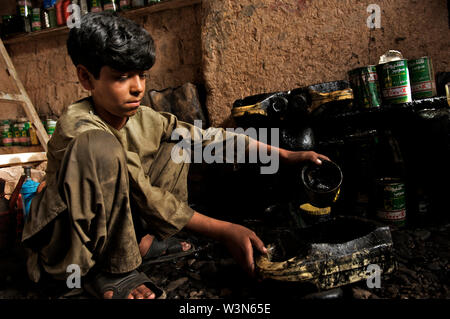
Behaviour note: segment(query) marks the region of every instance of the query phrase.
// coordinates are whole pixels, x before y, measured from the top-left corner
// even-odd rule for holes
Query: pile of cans
[[[10,119],[0,121],[0,127],[2,135],[1,134],[0,146],[32,146],[39,145],[39,141],[37,137],[35,128],[27,118],[20,118],[12,120]],[[55,129],[57,121],[53,119],[49,118],[48,119],[42,120],[42,122],[50,138],[51,137]]]
[[[353,91],[355,103],[358,107],[365,108],[379,107],[383,104],[394,104],[405,103],[420,99],[433,97],[436,96],[436,87],[434,74],[431,57],[426,56],[412,60],[408,60],[401,58],[396,59],[392,61],[382,61],[377,65],[371,65],[354,69],[348,72],[349,80]]]

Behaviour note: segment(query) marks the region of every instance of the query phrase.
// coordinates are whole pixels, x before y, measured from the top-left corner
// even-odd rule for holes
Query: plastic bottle
[[[39,183],[32,180],[31,177],[31,167],[29,166],[24,166],[24,172],[25,176],[26,176],[24,181],[20,192],[22,196],[22,202],[24,217],[25,222],[26,220],[30,209],[31,201],[36,193]]]
[[[37,31],[41,30],[41,9],[38,7],[34,7],[32,10],[32,31]]]
[[[114,0],[103,0],[103,10],[106,11],[117,11],[117,5]]]
[[[145,5],[144,0],[132,0],[132,7],[134,8],[143,7]]]
[[[63,20],[64,25],[67,25],[67,21],[72,13],[68,11],[69,4],[70,6],[71,4],[71,0],[63,0],[62,3],[61,8],[62,12]]]
[[[21,135],[19,126],[19,122],[18,124],[17,122],[12,125],[13,141],[13,146],[20,146],[20,139]]]
[[[131,0],[120,0],[119,5],[120,3],[120,10],[123,11],[131,9]]]
[[[2,138],[3,146],[12,146],[13,144],[13,136],[9,120],[5,120],[3,121],[2,134]]]
[[[57,26],[56,11],[55,6],[54,8],[55,2],[55,0],[44,0],[43,5],[43,24],[45,28],[53,28]]]
[[[25,120],[23,123],[24,124],[22,134],[22,145],[25,146],[29,146],[31,145],[30,138],[30,134],[29,130],[31,126],[31,125],[30,121]]]
[[[99,12],[103,11],[102,4],[101,5],[101,0],[91,0],[90,4],[91,4],[90,8],[90,12]]]
[[[29,131],[28,129],[29,135],[30,143],[32,146],[39,145],[39,141],[37,137],[36,131],[33,125],[30,124]]]
[[[31,19],[32,11],[31,1],[29,0],[17,0],[17,7],[18,15],[21,17],[23,29],[22,31],[25,32],[31,32]]]
[[[13,225],[10,211],[9,206],[9,201],[5,197],[4,189],[6,181],[0,178],[0,251],[3,251],[11,247],[13,231],[12,227]]]
[[[87,2],[87,0],[78,0],[77,3],[80,7],[80,11],[81,15],[82,16],[88,13],[89,12]]]
[[[57,25],[60,26],[66,25],[65,24],[63,10],[63,0],[57,0],[55,4],[56,16]]]
[[[55,130],[57,121],[50,118],[46,121],[47,132],[50,138],[52,136]]]

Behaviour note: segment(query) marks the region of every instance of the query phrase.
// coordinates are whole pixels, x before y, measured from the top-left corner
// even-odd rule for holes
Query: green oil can
[[[412,101],[412,97],[409,73],[407,60],[403,59],[377,65],[377,70],[383,102],[387,104],[396,104],[410,102]]]
[[[364,108],[368,108],[379,107],[381,104],[381,100],[380,91],[377,72],[375,65],[370,65],[368,66],[362,67],[354,69],[348,72],[349,80],[351,87],[353,91],[355,104],[360,107]]]
[[[408,66],[410,74],[412,97],[414,99],[420,99],[432,97],[436,96],[436,86],[434,74],[431,57],[424,56],[418,59],[408,61]]]

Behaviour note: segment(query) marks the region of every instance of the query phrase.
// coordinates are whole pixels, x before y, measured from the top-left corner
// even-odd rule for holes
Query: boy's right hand
[[[46,185],[46,181],[44,181],[40,183],[37,188],[37,193],[40,193],[42,190]]]
[[[221,240],[228,249],[235,260],[250,276],[255,277],[255,265],[253,255],[253,246],[262,254],[267,254],[267,250],[262,241],[255,233],[255,232],[241,225],[229,223],[223,229],[222,240]]]
[[[267,250],[259,237],[251,230],[243,226],[209,217],[195,211],[193,215],[185,227],[190,230],[222,242],[228,249],[238,264],[242,266],[247,273],[251,276],[255,275],[254,271],[255,267],[253,256],[253,247],[254,247],[263,254],[267,254]]]

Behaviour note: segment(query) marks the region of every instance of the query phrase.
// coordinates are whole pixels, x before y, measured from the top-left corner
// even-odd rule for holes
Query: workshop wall
[[[355,67],[378,63],[379,56],[389,49],[400,50],[407,60],[424,56],[432,56],[435,72],[450,70],[450,38],[447,3],[442,0],[369,0],[365,1],[347,0],[222,0],[220,1],[203,1],[204,18],[202,35],[204,58],[203,70],[207,92],[207,107],[212,124],[218,126],[231,126],[231,104],[237,99],[260,93],[291,89],[322,82],[347,79],[347,71]],[[379,4],[381,11],[381,29],[370,30],[367,25],[369,14],[366,9],[370,3]]]
[[[156,64],[150,74],[148,89],[162,89],[181,85],[187,81],[205,85],[207,96],[207,110],[212,126],[234,126],[231,116],[232,103],[237,99],[254,94],[288,89],[322,82],[345,79],[349,70],[356,67],[377,63],[379,56],[389,49],[400,50],[407,59],[428,55],[432,57],[435,71],[449,71],[450,65],[449,47],[450,43],[447,2],[443,0],[376,0],[381,9],[381,29],[370,30],[367,25],[369,14],[366,7],[375,1],[339,0],[204,0],[202,4],[152,14],[135,19],[147,28],[155,39],[157,50]],[[74,68],[66,52],[65,42],[67,35],[60,35],[45,40],[8,44],[7,48],[16,66],[18,73],[39,113],[60,115],[66,106],[87,94],[78,83]]]
[[[7,48],[19,75],[32,101],[40,115],[61,115],[64,109],[73,102],[88,95],[78,82],[75,69],[67,52],[66,47],[67,33],[37,41],[30,41],[8,44]],[[150,73],[147,88],[160,90],[169,87],[176,87],[188,82],[201,83],[201,48],[200,44],[201,28],[201,7],[197,5],[174,10],[163,11],[134,19],[146,28],[151,34],[155,41],[156,47],[156,62]],[[5,118],[14,118],[9,114],[4,114]]]

